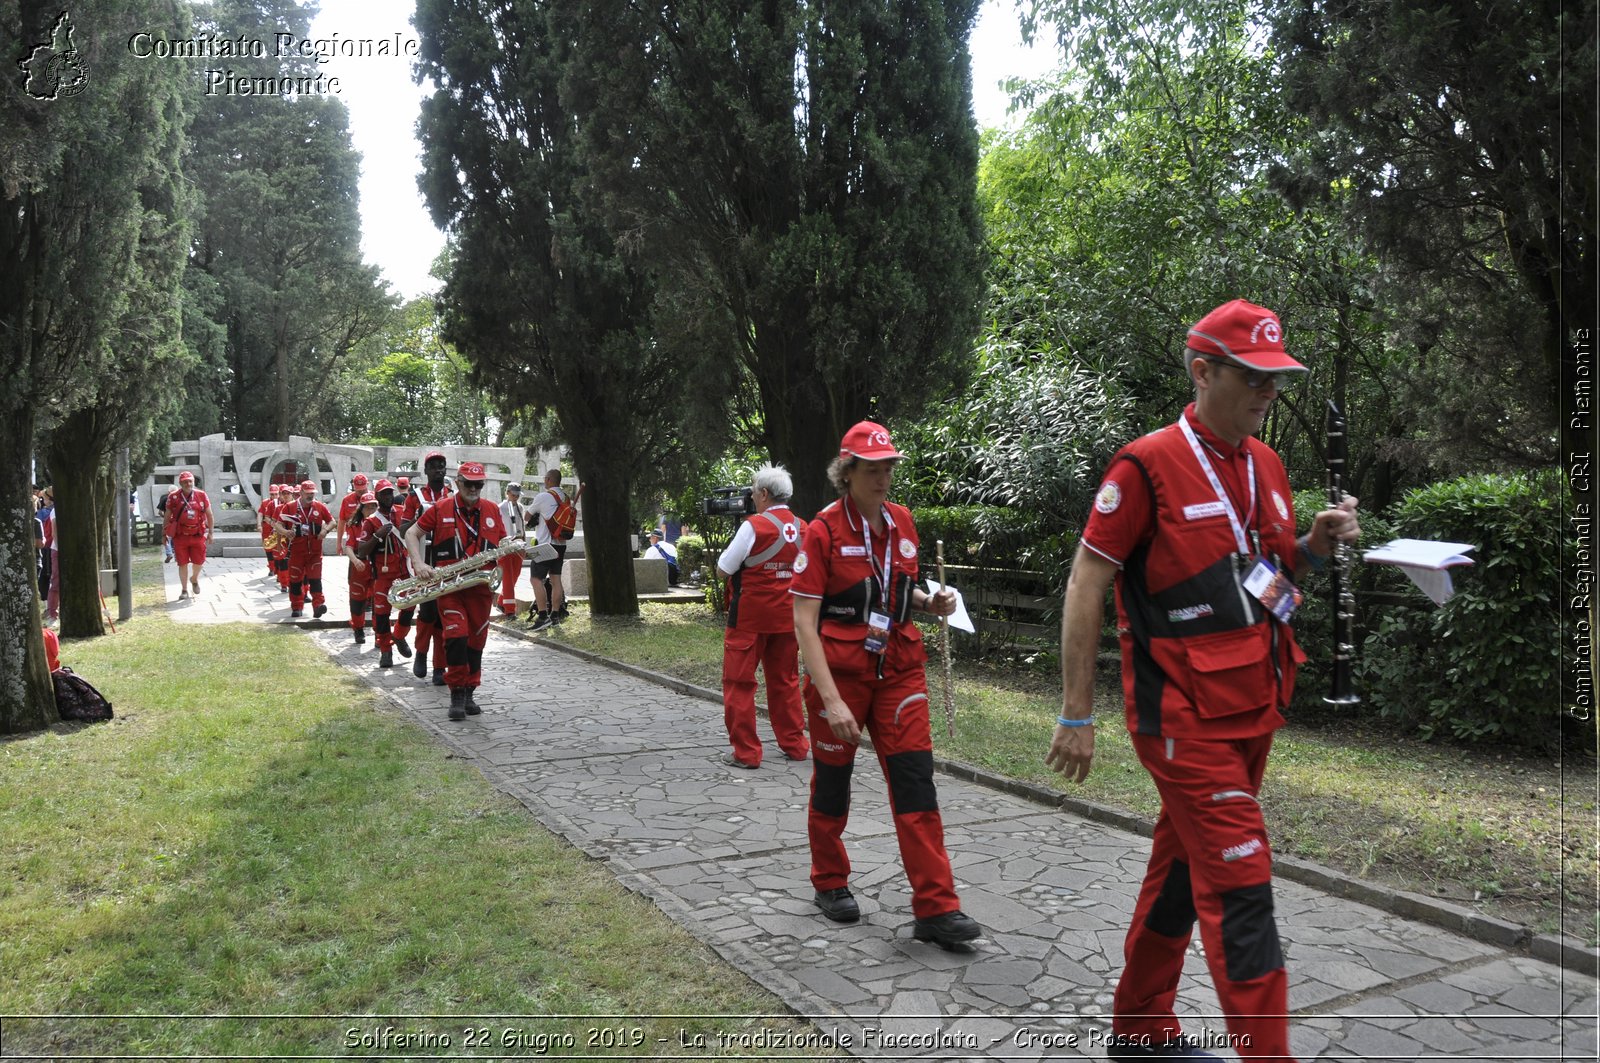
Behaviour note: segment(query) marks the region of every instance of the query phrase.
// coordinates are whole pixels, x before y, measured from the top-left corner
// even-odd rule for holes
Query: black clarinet
[[[1358,705],[1361,699],[1353,690],[1351,666],[1355,650],[1355,599],[1351,582],[1351,547],[1343,541],[1335,540],[1330,565],[1330,599],[1334,620],[1334,647],[1330,694],[1323,699],[1327,704]],[[1346,419],[1331,399],[1327,404],[1325,424],[1327,462],[1327,495],[1330,508],[1337,508],[1344,500],[1348,451]]]

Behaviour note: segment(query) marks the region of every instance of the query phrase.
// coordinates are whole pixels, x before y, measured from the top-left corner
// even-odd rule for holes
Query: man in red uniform
[[[269,485],[268,497],[263,499],[258,509],[260,533],[263,541],[263,549],[266,560],[269,579],[276,575],[278,570],[272,551],[266,547],[266,543],[274,531],[273,524],[281,491],[281,485],[275,482]]]
[[[932,746],[922,638],[909,613],[915,608],[946,616],[956,608],[953,591],[931,596],[917,587],[919,541],[910,510],[887,500],[895,462],[901,459],[881,425],[861,421],[847,432],[828,476],[842,496],[822,510],[805,532],[803,548],[795,560],[792,593],[797,642],[808,666],[804,698],[809,715],[814,765],[808,823],[816,906],[835,922],[856,922],[860,907],[848,888],[850,865],[842,840],[850,806],[852,769],[862,730],[869,731],[887,784],[901,858],[912,889],[913,937],[949,948],[981,937],[982,927],[959,910],[933,776]]]
[[[728,578],[723,677],[725,722],[732,748],[730,762],[737,767],[758,768],[764,749],[757,734],[755,702],[757,665],[765,674],[769,715],[778,745],[791,760],[804,760],[810,754],[799,690],[793,603],[789,591],[793,577],[793,563],[801,548],[801,524],[787,506],[793,489],[790,474],[780,466],[767,465],[754,474],[750,498],[757,513],[745,520],[716,565]]]
[[[416,609],[416,655],[413,665],[413,673],[418,678],[427,678],[431,646],[432,680],[434,685],[445,685],[446,660],[443,640],[438,637],[441,627],[438,600],[421,603]],[[423,468],[427,482],[415,487],[404,499],[399,522],[403,534],[409,531],[423,513],[450,495],[452,490],[446,479],[447,458],[441,451],[435,450],[424,455]],[[426,561],[432,561],[433,546],[428,545]]]
[[[404,645],[412,610],[402,610],[400,628],[391,629],[391,609],[388,594],[393,582],[407,578],[409,571],[403,538],[394,521],[395,486],[386,479],[379,479],[375,485],[375,508],[365,515],[358,530],[354,551],[357,559],[369,565],[372,593],[375,643],[380,653],[380,668],[393,667],[393,649],[402,648],[402,656],[410,656],[410,649]]]
[[[1075,557],[1063,605],[1063,705],[1046,763],[1070,778],[1084,779],[1092,763],[1094,671],[1106,591],[1115,577],[1122,648],[1126,727],[1163,800],[1150,860],[1125,945],[1125,969],[1116,990],[1109,1059],[1212,1058],[1183,1036],[1172,1008],[1195,921],[1235,1050],[1244,1058],[1293,1059],[1288,1038],[1286,973],[1273,914],[1270,852],[1258,797],[1272,736],[1291,697],[1300,652],[1287,619],[1298,595],[1264,593],[1267,582],[1320,567],[1337,542],[1356,540],[1355,499],[1317,514],[1307,535],[1297,537],[1290,487],[1278,454],[1254,437],[1280,391],[1306,369],[1285,353],[1279,318],[1264,308],[1236,299],[1209,313],[1189,331],[1184,360],[1197,396],[1176,423],[1128,444],[1108,467]]]
[[[313,616],[318,619],[327,612],[322,586],[323,540],[335,527],[334,516],[326,505],[315,497],[316,485],[311,479],[301,482],[298,499],[287,501],[280,508],[277,523],[280,530],[291,538],[288,550],[288,573],[290,584],[291,618],[302,618],[308,590],[313,606]]]
[[[365,495],[372,494],[367,490],[368,478],[364,473],[357,472],[351,478],[352,489],[340,502],[338,513],[338,540],[341,550],[350,560],[347,583],[350,622],[357,646],[365,643],[365,619],[370,603],[371,590],[367,570],[363,564],[359,569],[351,552],[362,519],[365,515],[362,511]]]
[[[200,589],[199,574],[206,559],[207,545],[214,540],[214,513],[205,492],[195,489],[194,473],[184,470],[178,477],[179,489],[169,495],[165,508],[164,536],[170,537],[179,567],[180,599],[187,599],[191,588],[196,595]]]
[[[476,462],[463,462],[457,473],[457,493],[429,507],[406,533],[406,545],[417,575],[426,579],[434,570],[423,555],[423,536],[432,534],[434,557],[440,565],[471,557],[497,546],[505,532],[497,505],[480,497],[487,477],[484,467]],[[436,599],[443,628],[447,666],[445,680],[451,692],[449,720],[462,720],[481,711],[473,695],[481,680],[482,658],[493,601],[493,589],[482,582]]]

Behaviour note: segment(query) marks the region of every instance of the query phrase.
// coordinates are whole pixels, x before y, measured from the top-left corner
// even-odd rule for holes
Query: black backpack
[[[55,695],[58,711],[62,720],[93,722],[109,720],[113,718],[112,704],[86,680],[74,673],[70,668],[64,666],[52,673]]]

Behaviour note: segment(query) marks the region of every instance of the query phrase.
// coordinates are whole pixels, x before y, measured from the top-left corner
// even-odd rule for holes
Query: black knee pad
[[[933,778],[933,762],[931,749],[891,754],[885,757],[891,799],[895,815],[938,810],[937,794]]]
[[[390,617],[388,613],[376,614],[374,617],[374,629],[378,634],[388,635],[391,630]]]
[[[439,625],[440,616],[436,599],[422,603],[417,607],[419,611],[417,617],[419,623]]]
[[[415,614],[416,606],[401,609],[398,620],[400,624],[408,627],[412,626]]]
[[[819,814],[832,817],[844,817],[848,812],[850,802],[851,780],[854,764],[834,765],[817,760],[814,765],[814,778],[811,799],[811,808]]]
[[[1185,862],[1174,860],[1170,865],[1161,889],[1145,920],[1145,926],[1154,933],[1171,938],[1183,938],[1189,936],[1197,916],[1193,901],[1192,886],[1189,867]]]
[[[290,593],[292,597],[299,597],[303,596],[304,590],[303,584],[299,582],[291,581],[290,586]]]
[[[1275,923],[1273,899],[1270,882],[1220,893],[1223,908],[1222,933],[1228,979],[1236,982],[1252,980],[1282,968],[1284,961]]]
[[[469,651],[466,638],[450,638],[445,640],[445,661],[449,666],[469,665]]]
[[[481,649],[469,649],[467,651],[467,664],[471,673],[481,673],[483,654]]]
[[[309,580],[310,591],[313,595],[321,595],[323,592],[322,580],[319,578]]]

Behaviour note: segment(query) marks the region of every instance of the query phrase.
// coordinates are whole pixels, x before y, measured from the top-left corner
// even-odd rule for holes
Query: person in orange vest
[[[180,586],[180,600],[189,598],[191,589],[196,596],[200,590],[200,573],[206,559],[206,551],[214,536],[214,513],[206,493],[194,487],[195,475],[185,469],[178,476],[179,489],[169,494],[166,504],[164,534],[172,540],[174,552],[179,568]]]
[[[737,767],[756,768],[763,759],[763,748],[756,729],[756,672],[758,665],[765,675],[769,719],[779,746],[790,760],[806,760],[810,750],[799,689],[798,654],[792,599],[793,563],[800,551],[803,523],[789,509],[793,478],[782,466],[766,465],[753,475],[750,499],[757,513],[745,519],[716,564],[728,578],[724,640],[723,686],[725,723],[732,749],[729,759]]]
[[[895,464],[902,459],[883,426],[863,420],[848,430],[827,473],[841,497],[824,508],[805,530],[803,547],[793,563],[794,624],[807,671],[804,699],[810,721],[813,773],[808,819],[815,904],[832,921],[850,923],[860,918],[859,905],[848,886],[851,867],[842,839],[851,806],[851,776],[862,732],[869,732],[886,781],[902,862],[912,890],[913,937],[950,949],[981,937],[982,927],[959,908],[934,782],[929,705],[921,631],[911,619],[913,609],[944,617],[956,609],[953,591],[930,595],[916,586],[919,567],[919,539],[910,510],[888,500]]]
[[[1308,535],[1298,536],[1290,485],[1279,455],[1255,437],[1274,402],[1307,368],[1287,354],[1277,314],[1240,298],[1211,311],[1189,330],[1183,362],[1196,396],[1175,423],[1128,443],[1108,465],[1075,554],[1064,599],[1062,643],[1063,696],[1046,764],[1081,783],[1094,758],[1094,678],[1106,593],[1115,579],[1123,667],[1124,721],[1136,753],[1162,797],[1149,860],[1124,946],[1125,965],[1114,994],[1109,1059],[1216,1058],[1185,1037],[1173,1009],[1196,923],[1232,1044],[1239,1057],[1293,1060],[1288,1033],[1288,981],[1273,910],[1271,853],[1258,796],[1275,730],[1291,697],[1301,653],[1289,622],[1300,592],[1283,581],[1320,566],[1339,541],[1352,542],[1359,534],[1354,498],[1316,514]]]
[[[433,563],[446,564],[467,559],[496,547],[505,534],[498,506],[480,496],[487,479],[485,468],[478,462],[463,462],[457,471],[457,492],[425,510],[404,536],[414,572],[424,580],[433,573],[433,565],[424,556],[424,536],[432,536]],[[450,690],[449,720],[458,721],[482,711],[473,694],[481,682],[482,659],[493,602],[493,591],[486,583],[477,583],[437,598],[447,662],[445,681]]]

